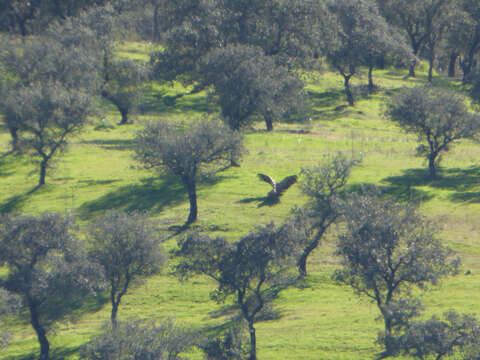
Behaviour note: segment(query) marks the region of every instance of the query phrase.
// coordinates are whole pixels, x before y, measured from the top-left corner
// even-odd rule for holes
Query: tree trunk
[[[429,83],[432,83],[433,77],[433,62],[430,58],[429,63],[428,80]]]
[[[351,77],[351,75],[347,75],[349,76],[344,76],[344,83],[345,91],[347,99],[349,106],[354,106],[354,98],[352,93],[350,87],[349,81]]]
[[[11,141],[12,146],[11,153],[16,152],[18,149],[18,128],[14,126],[10,127],[10,125],[8,128],[12,138],[12,143]]]
[[[386,313],[384,315],[382,310],[383,319],[384,317],[385,331],[385,338],[386,340],[384,344],[385,346],[385,350],[381,356],[382,360],[384,358],[390,357],[394,355],[394,349],[392,349],[392,341],[391,343],[392,335],[392,327],[391,320]]]
[[[111,290],[111,300],[112,306],[111,315],[111,319],[112,327],[115,328],[116,328],[117,324],[117,319],[116,321],[118,310],[118,308],[120,303],[120,299],[119,298],[117,302],[115,299],[115,292],[113,288]]]
[[[473,68],[474,69],[476,65],[476,63],[475,56],[478,50],[478,46],[480,42],[480,31],[477,31],[471,46],[465,58],[461,63],[463,74],[462,82],[465,84],[469,82],[469,76]]]
[[[448,69],[448,77],[454,78],[456,74],[456,62],[459,54],[453,53],[450,55]]]
[[[409,75],[407,76],[412,77],[416,77],[415,69],[416,63],[417,62],[412,62],[409,67]]]
[[[196,188],[196,184],[194,179],[185,179],[184,182],[187,189],[190,203],[190,212],[187,220],[186,225],[188,225],[196,221],[197,219],[198,212],[197,205]]]
[[[25,44],[27,34],[26,25],[26,20],[20,20],[19,23],[20,33],[21,31],[22,44]]]
[[[121,120],[120,125],[124,125],[128,123],[128,110],[123,108],[119,109],[119,110],[121,114],[122,119]]]
[[[264,115],[264,117],[266,125],[267,131],[269,131],[269,132],[273,130],[273,122],[271,114],[268,114],[268,113]]]
[[[30,299],[28,299],[28,305],[30,313],[31,319],[31,324],[35,331],[37,335],[40,346],[40,355],[39,360],[49,360],[49,343],[47,338],[45,329],[42,327],[39,321],[38,316],[36,304]]]
[[[159,31],[158,14],[160,6],[161,5],[157,4],[154,6],[153,19],[152,40],[153,42],[157,42],[159,39]]]
[[[435,56],[435,52],[433,49],[430,51],[429,62],[428,79],[428,82],[431,83],[432,83],[433,77],[433,71]]]
[[[382,70],[386,69],[385,68],[385,56],[383,53],[378,59],[378,68]]]
[[[46,172],[48,159],[43,159],[40,164],[40,174],[38,186],[42,186],[45,184]]]
[[[255,360],[257,359],[256,354],[256,336],[255,329],[253,325],[253,321],[248,321],[248,325],[250,337],[250,351],[249,360]]]
[[[306,276],[307,274],[306,266],[307,262],[307,259],[310,254],[319,244],[319,242],[323,235],[326,229],[326,227],[324,226],[320,228],[312,242],[305,248],[302,254],[297,262],[297,265],[299,273],[299,277],[302,278]]]
[[[375,86],[373,82],[373,65],[370,65],[368,71],[368,90],[370,94],[374,93],[375,89]]]
[[[432,180],[436,179],[436,173],[435,160],[437,155],[436,154],[432,154],[428,157],[429,175],[430,180]]]

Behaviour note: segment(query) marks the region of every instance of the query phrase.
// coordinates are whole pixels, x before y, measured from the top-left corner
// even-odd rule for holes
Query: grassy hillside
[[[342,91],[342,79],[330,71],[312,78],[308,86],[314,108],[313,120],[302,123],[276,124],[274,133],[265,133],[262,122],[245,134],[245,145],[248,150],[241,167],[228,169],[201,183],[198,190],[199,222],[194,226],[200,230],[236,239],[252,230],[255,225],[282,221],[294,205],[300,205],[305,201],[296,185],[282,197],[279,205],[258,207],[259,201],[270,189],[255,176],[259,171],[277,178],[299,172],[301,168],[315,164],[326,154],[337,151],[360,153],[364,161],[353,171],[350,185],[376,184],[403,199],[418,201],[424,214],[438,225],[442,241],[457,251],[463,263],[460,275],[446,281],[423,296],[427,312],[439,314],[449,309],[470,313],[480,312],[480,167],[477,162],[480,157],[480,145],[467,141],[460,142],[444,157],[439,180],[428,182],[425,160],[415,157],[416,138],[407,135],[383,117],[385,98],[399,88],[423,83],[425,74],[421,72],[417,79],[405,79],[406,72],[391,69],[374,72],[375,79],[380,88],[377,94],[369,96],[358,95],[358,104],[353,108],[346,107]],[[135,125],[117,126],[119,115],[109,106],[72,141],[66,153],[59,157],[45,187],[33,192],[37,179],[37,169],[28,156],[8,156],[0,159],[0,211],[6,213],[37,214],[45,210],[76,214],[81,226],[108,209],[146,210],[168,236],[172,226],[182,225],[188,214],[188,197],[178,179],[142,169],[132,158],[133,139],[143,120],[165,118],[173,121],[200,117],[218,110],[208,103],[206,93],[191,95],[179,84],[162,86],[151,84]],[[335,231],[331,231],[326,240],[309,261],[308,287],[284,291],[276,303],[279,310],[279,318],[257,323],[258,353],[261,360],[288,359],[373,359],[378,351],[374,341],[381,326],[375,319],[378,315],[377,308],[366,299],[356,296],[349,288],[335,284],[330,277],[339,260],[332,255],[335,244]],[[189,327],[213,331],[229,318],[228,304],[218,305],[208,297],[215,285],[202,277],[183,284],[166,272],[135,287],[125,296],[119,311],[119,319],[137,318],[160,319],[172,317]],[[80,346],[86,343],[109,317],[110,304],[104,299],[92,299],[72,320],[58,325],[51,334],[52,348],[59,358],[76,359]],[[16,318],[8,318],[0,324],[13,335],[12,344],[0,354],[1,359],[30,359],[39,351],[35,335],[28,323],[22,323]],[[143,45],[127,44],[120,54],[141,59],[149,48]],[[9,136],[3,126],[0,130],[0,150],[7,151]],[[436,77],[437,85],[459,88],[459,84]],[[177,238],[172,238],[165,243],[166,248],[175,247]],[[363,84],[367,80],[356,78],[353,85]],[[191,354],[192,359],[200,359],[200,354]],[[463,275],[468,268],[471,275]]]

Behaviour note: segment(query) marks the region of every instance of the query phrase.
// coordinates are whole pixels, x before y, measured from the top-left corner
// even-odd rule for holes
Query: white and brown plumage
[[[274,189],[268,193],[267,198],[272,199],[277,199],[291,186],[297,182],[297,175],[286,176],[283,180],[277,183],[273,178],[267,175],[259,173],[258,177],[263,181],[270,184]]]

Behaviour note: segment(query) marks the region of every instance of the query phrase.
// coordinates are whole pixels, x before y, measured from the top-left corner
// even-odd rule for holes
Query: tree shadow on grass
[[[426,191],[420,189],[416,189],[414,186],[419,184],[411,184],[407,182],[405,183],[398,183],[386,185],[380,185],[369,183],[354,184],[347,186],[346,192],[353,192],[358,193],[362,192],[362,190],[374,187],[374,188],[378,189],[383,196],[392,197],[398,201],[403,202],[408,202],[414,204],[419,204],[430,200],[434,197]],[[387,180],[383,180],[383,182],[388,181],[389,177]]]
[[[50,355],[51,360],[62,360],[69,359],[74,355],[79,354],[82,348],[82,346],[68,346],[70,347],[64,346],[66,347],[61,347],[53,348],[51,352],[51,357]]]
[[[153,214],[159,214],[166,206],[174,206],[188,201],[188,194],[178,177],[171,175],[164,175],[162,179],[154,178],[142,179],[141,184],[127,185],[119,188],[95,200],[83,204],[77,209],[80,219],[85,220],[91,219],[107,210],[114,209],[122,209],[126,211],[147,211]],[[203,187],[212,186],[228,176],[224,175],[216,175],[197,183],[197,191]],[[201,212],[201,203],[199,206],[199,212]],[[182,227],[181,231],[185,230]]]
[[[79,207],[78,212],[79,217],[83,220],[88,220],[110,209],[123,209],[126,211],[148,211],[154,213],[159,213],[165,206],[180,204],[188,199],[187,194],[182,183],[175,176],[165,176],[162,181],[155,178],[150,178],[142,180],[141,184],[126,185],[115,190],[95,200],[83,204]]]
[[[159,91],[155,93],[150,93],[145,96],[144,101],[138,106],[140,113],[145,114],[157,115],[171,113],[182,113],[191,111],[205,113],[211,113],[217,111],[216,105],[208,101],[207,97],[199,96],[191,96],[187,93],[183,93],[174,95],[166,95],[167,91]]]
[[[133,150],[135,145],[135,141],[132,139],[117,139],[113,140],[85,140],[80,143],[85,144],[97,145],[101,147],[106,150],[115,150],[119,151],[124,150]]]
[[[313,110],[312,113],[315,116],[320,116],[322,119],[333,120],[344,116],[348,106],[346,103],[344,92],[340,90],[336,91],[328,91],[320,93],[312,91],[308,91],[308,96],[311,102]]]
[[[71,358],[73,355],[78,354],[81,350],[81,346],[72,346],[70,347],[52,347],[50,351],[49,358],[52,360],[63,360]],[[13,356],[5,358],[5,360],[34,360],[38,359],[38,356],[40,352],[40,348],[37,353],[30,354],[23,356],[19,357],[17,356]]]
[[[15,172],[15,167],[19,165],[15,158],[15,154],[10,151],[0,156],[0,177],[7,177],[13,175]]]
[[[60,319],[55,322],[61,324],[63,320],[67,320],[73,322],[77,321],[82,316],[87,313],[95,313],[101,310],[103,307],[109,300],[108,293],[96,295],[90,294],[79,297],[78,301],[70,303],[67,306],[60,298],[58,304],[52,304],[51,307],[42,309],[42,314],[48,313],[47,318],[53,318],[57,317]],[[47,333],[47,337],[50,343],[51,348],[50,353],[50,359],[55,360],[63,360],[71,357],[71,356],[79,353],[81,346],[72,346],[56,347],[54,341],[55,335],[55,325]],[[37,349],[34,353],[22,356],[8,357],[4,360],[30,360],[37,359],[41,349]],[[24,311],[21,315],[20,319],[24,322],[25,326],[31,327],[30,319],[28,311]],[[62,317],[58,315],[62,313]]]
[[[344,89],[337,90],[332,90],[320,93],[309,91],[308,95],[312,104],[313,109],[312,114],[325,120],[335,120],[339,118],[344,118],[352,114],[363,114],[354,106],[349,106],[346,97]],[[365,85],[359,85],[352,88],[356,102],[371,98],[371,94],[366,89]]]
[[[184,96],[184,94],[179,94],[172,96],[166,95],[168,91],[162,90],[153,90],[153,87],[151,90],[146,92],[143,97],[143,101],[139,104],[138,109],[142,114],[148,113],[153,114],[158,114],[168,112],[176,105],[176,100]]]
[[[470,191],[480,187],[480,167],[471,167],[464,169],[460,168],[438,169],[438,174],[437,179],[431,180],[427,169],[406,169],[403,174],[404,175],[389,177],[382,181],[390,183],[389,187],[397,191],[411,189],[416,186],[427,186],[440,189],[455,191],[450,197],[452,201],[459,201],[480,202],[480,191]],[[421,190],[414,189],[416,192]]]
[[[45,188],[45,184],[43,187],[38,186],[38,185],[33,188],[25,193],[12,196],[4,203],[0,205],[0,213],[3,214],[18,212],[29,199],[31,195],[32,195],[39,190]]]
[[[268,196],[264,196],[264,197],[245,198],[236,202],[237,203],[247,203],[258,202],[257,208],[258,207],[268,206],[270,207],[275,205],[279,203],[280,202],[280,198],[279,197],[275,198],[269,198]]]
[[[429,185],[428,186],[441,189],[461,191],[466,191],[471,189],[480,185],[480,167],[472,167],[464,169],[458,168],[442,169],[438,169],[437,174],[437,179],[431,180],[427,169],[408,169],[404,171],[403,175],[386,178],[385,180],[394,185],[423,186]]]

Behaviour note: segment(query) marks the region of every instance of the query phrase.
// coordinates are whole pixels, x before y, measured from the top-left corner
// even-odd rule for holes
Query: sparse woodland
[[[474,0],[74,0],[0,0],[0,354],[2,359],[168,360],[385,359],[480,359],[480,166],[480,2]]]

